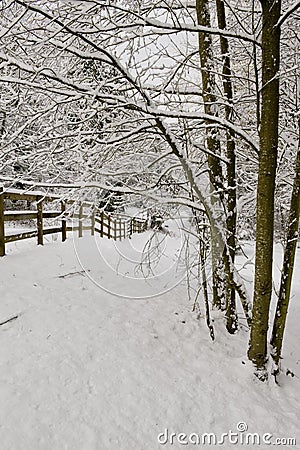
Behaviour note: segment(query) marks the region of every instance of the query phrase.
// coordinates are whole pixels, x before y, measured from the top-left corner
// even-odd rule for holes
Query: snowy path
[[[136,300],[110,294],[99,287],[97,283],[119,294],[124,290],[128,296],[154,293],[151,283],[115,273],[109,265],[109,258],[116,261],[118,257],[114,242],[101,240],[102,251],[107,263],[100,263],[99,252],[92,237],[74,242],[81,264],[74,251],[72,239],[63,244],[55,243],[25,251],[20,250],[0,260],[1,279],[1,322],[19,312],[19,318],[0,327],[0,450],[153,450],[159,448],[195,448],[195,445],[159,445],[156,436],[167,428],[169,432],[224,433],[236,429],[237,422],[246,421],[249,432],[273,433],[275,437],[297,437],[300,446],[300,437],[297,427],[300,418],[299,395],[299,378],[286,378],[282,387],[262,385],[252,382],[250,366],[242,363],[247,347],[247,334],[243,332],[231,338],[224,333],[220,318],[216,315],[217,340],[214,344],[209,339],[204,320],[197,320],[187,300],[184,285],[179,285],[168,291],[165,287],[167,278],[176,285],[176,273],[166,272],[166,278],[158,282],[163,294],[156,297]],[[126,253],[128,259],[117,263],[119,274],[130,268],[128,243],[121,243],[117,249]],[[130,246],[140,245],[141,236],[136,238]],[[227,443],[223,448],[232,447]],[[262,445],[258,448],[271,448]]]

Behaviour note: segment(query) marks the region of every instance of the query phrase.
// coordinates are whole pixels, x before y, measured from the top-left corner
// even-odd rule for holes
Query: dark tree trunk
[[[280,287],[275,316],[273,326],[271,342],[272,348],[272,356],[276,365],[275,374],[279,372],[280,368],[279,364],[281,356],[283,339],[287,315],[290,298],[295,256],[298,238],[300,207],[300,119],[299,121],[299,144],[296,159],[295,170],[295,174],[291,199],[287,233],[287,239],[285,248]]]
[[[276,25],[280,17],[281,5],[281,0],[261,0],[262,8],[262,104],[261,120],[259,164],[257,194],[256,230],[256,248],[253,311],[251,332],[248,356],[258,370],[257,375],[264,380],[267,376],[265,364],[267,360],[267,338],[270,304],[272,292],[273,240],[274,228],[274,199],[278,146],[279,93],[280,40],[280,29]]]

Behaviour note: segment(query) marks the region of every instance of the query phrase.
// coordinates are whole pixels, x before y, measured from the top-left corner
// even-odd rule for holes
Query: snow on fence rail
[[[0,256],[5,256],[5,243],[36,237],[38,245],[43,245],[43,236],[48,234],[61,233],[62,242],[66,240],[68,231],[78,231],[78,237],[83,237],[83,230],[89,230],[92,236],[97,232],[100,236],[115,240],[129,237],[134,233],[139,233],[144,232],[147,228],[147,219],[114,217],[101,211],[92,203],[86,202],[82,202],[78,205],[75,200],[66,199],[62,200],[59,196],[42,194],[42,192],[21,192],[17,190],[4,190],[0,186]],[[27,230],[13,234],[6,234],[5,229],[5,222],[22,220],[36,220],[36,229]],[[6,204],[5,200],[18,201],[18,200],[27,201],[28,209],[16,211],[6,209]],[[60,205],[60,209],[52,210],[45,210],[43,205],[55,202]],[[53,219],[60,222],[60,226],[45,226],[45,219]],[[36,201],[36,210],[30,210],[28,205]],[[71,211],[67,210],[68,205],[72,207]],[[76,226],[74,226],[74,220],[76,220]],[[69,223],[71,219],[71,226]]]

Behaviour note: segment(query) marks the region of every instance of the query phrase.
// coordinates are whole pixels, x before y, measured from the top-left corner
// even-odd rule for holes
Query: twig
[[[66,274],[60,275],[56,278],[65,278],[74,276],[79,275],[80,275],[84,276],[85,270],[83,270],[81,271],[71,272]]]
[[[0,323],[0,327],[1,326],[12,321],[17,319],[19,316],[20,315],[16,315]]]

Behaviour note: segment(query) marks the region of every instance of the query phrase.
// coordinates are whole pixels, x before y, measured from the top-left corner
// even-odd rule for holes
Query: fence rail
[[[0,186],[0,256],[5,256],[5,244],[10,242],[37,237],[37,245],[43,245],[43,236],[60,232],[62,241],[67,240],[67,232],[78,232],[78,237],[83,237],[83,231],[90,231],[91,235],[99,233],[101,237],[107,237],[108,239],[121,240],[129,237],[134,233],[140,233],[146,231],[148,221],[145,219],[135,218],[115,217],[100,210],[92,203],[84,202],[77,204],[75,200],[63,200],[58,196],[52,196],[44,194],[40,192],[24,192],[16,190],[5,190]],[[22,220],[36,220],[36,228],[33,229],[6,235],[5,231],[5,223],[12,221],[20,221]],[[26,201],[28,209],[16,210],[6,209],[6,200],[17,201],[19,200]],[[53,219],[60,222],[60,226],[45,226],[45,219]],[[51,210],[49,209],[44,209],[44,205],[54,202],[60,205],[60,209]],[[35,210],[30,210],[28,204],[36,203]]]

